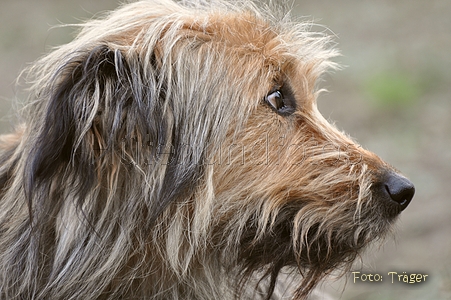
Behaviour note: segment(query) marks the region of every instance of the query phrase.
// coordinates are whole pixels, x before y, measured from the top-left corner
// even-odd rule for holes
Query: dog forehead
[[[209,18],[209,26],[206,28],[213,34],[222,41],[234,46],[248,46],[257,50],[264,48],[267,43],[273,40],[277,35],[268,23],[264,20],[248,12],[244,12],[242,13],[231,13],[227,14],[213,13]]]
[[[201,37],[218,46],[238,54],[248,56],[249,58],[254,57],[259,54],[263,56],[267,62],[279,65],[286,61],[282,54],[288,52],[280,35],[277,30],[268,20],[249,11],[243,12],[230,12],[226,13],[220,12],[211,12],[205,17],[195,18],[187,22],[184,29],[192,32],[196,37]]]

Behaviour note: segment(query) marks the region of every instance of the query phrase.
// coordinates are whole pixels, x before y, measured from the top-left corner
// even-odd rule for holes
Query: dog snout
[[[392,171],[388,171],[383,174],[372,186],[373,197],[382,208],[384,211],[386,217],[391,218],[395,217],[409,205],[415,193],[415,188],[412,182],[403,176]]]
[[[398,204],[401,211],[405,209],[410,203],[413,197],[415,192],[415,188],[412,182],[403,176],[395,173],[389,173],[386,177],[384,184],[385,191],[388,195],[391,200]]]

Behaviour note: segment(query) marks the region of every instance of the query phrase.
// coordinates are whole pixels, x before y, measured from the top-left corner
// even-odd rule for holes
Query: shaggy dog
[[[253,4],[197,1],[150,0],[128,4],[102,18],[84,24],[75,40],[55,50],[35,63],[28,71],[32,98],[24,110],[24,121],[13,134],[2,136],[0,146],[0,299],[222,299],[280,299],[283,293],[293,299],[305,299],[319,281],[335,269],[346,270],[366,245],[385,236],[398,215],[409,203],[415,191],[412,184],[374,154],[365,150],[326,121],[316,109],[316,81],[323,72],[336,66],[329,60],[336,55],[327,36],[309,31],[309,24],[292,23],[287,16],[277,18],[271,9],[259,10]]]

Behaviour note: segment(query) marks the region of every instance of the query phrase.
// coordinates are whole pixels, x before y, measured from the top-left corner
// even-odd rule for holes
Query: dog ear
[[[165,76],[160,74],[155,56],[147,56],[147,63],[143,64],[140,58],[132,57],[133,53],[128,53],[126,58],[121,51],[111,49],[105,44],[84,53],[76,53],[63,65],[59,67],[53,76],[53,83],[42,92],[35,111],[31,131],[36,135],[31,139],[30,152],[27,162],[25,188],[31,214],[33,202],[53,202],[51,209],[58,209],[55,202],[60,198],[67,197],[68,190],[81,206],[88,193],[99,184],[101,173],[109,173],[105,163],[99,163],[99,159],[109,158],[121,152],[120,171],[129,178],[121,182],[123,191],[137,190],[135,185],[139,182],[146,182],[156,186],[151,188],[153,194],[143,194],[143,200],[149,203],[149,219],[154,220],[172,202],[180,198],[188,199],[194,191],[193,182],[199,182],[202,172],[201,158],[196,156],[186,144],[186,139],[179,133],[187,131],[180,129],[186,121],[177,121],[174,115],[175,100],[166,94]],[[153,172],[152,176],[159,179],[152,182],[139,176],[147,176]],[[129,172],[136,164],[138,172]],[[185,162],[189,155],[189,163]],[[37,197],[42,200],[32,200]]]
[[[125,101],[130,93],[128,88],[120,76],[126,72],[125,60],[120,51],[114,51],[105,46],[100,46],[87,52],[74,53],[52,74],[51,83],[46,82],[46,86],[40,89],[38,101],[34,104],[33,119],[29,122],[31,126],[30,133],[30,153],[26,163],[25,190],[31,208],[31,200],[38,194],[61,193],[59,185],[67,187],[68,183],[78,199],[83,199],[97,182],[93,144],[103,145],[103,141],[89,141],[87,135],[92,134],[98,118],[105,106],[105,99],[112,93],[116,92],[121,101]],[[122,124],[116,124],[117,128]]]

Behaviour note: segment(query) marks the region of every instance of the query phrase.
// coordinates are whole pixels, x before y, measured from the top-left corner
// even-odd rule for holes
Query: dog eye
[[[286,101],[286,100],[283,93],[279,90],[275,90],[267,95],[265,98],[265,102],[270,105],[272,109],[273,109],[277,112],[282,115],[288,115],[294,112],[294,107],[289,104],[289,101]]]

